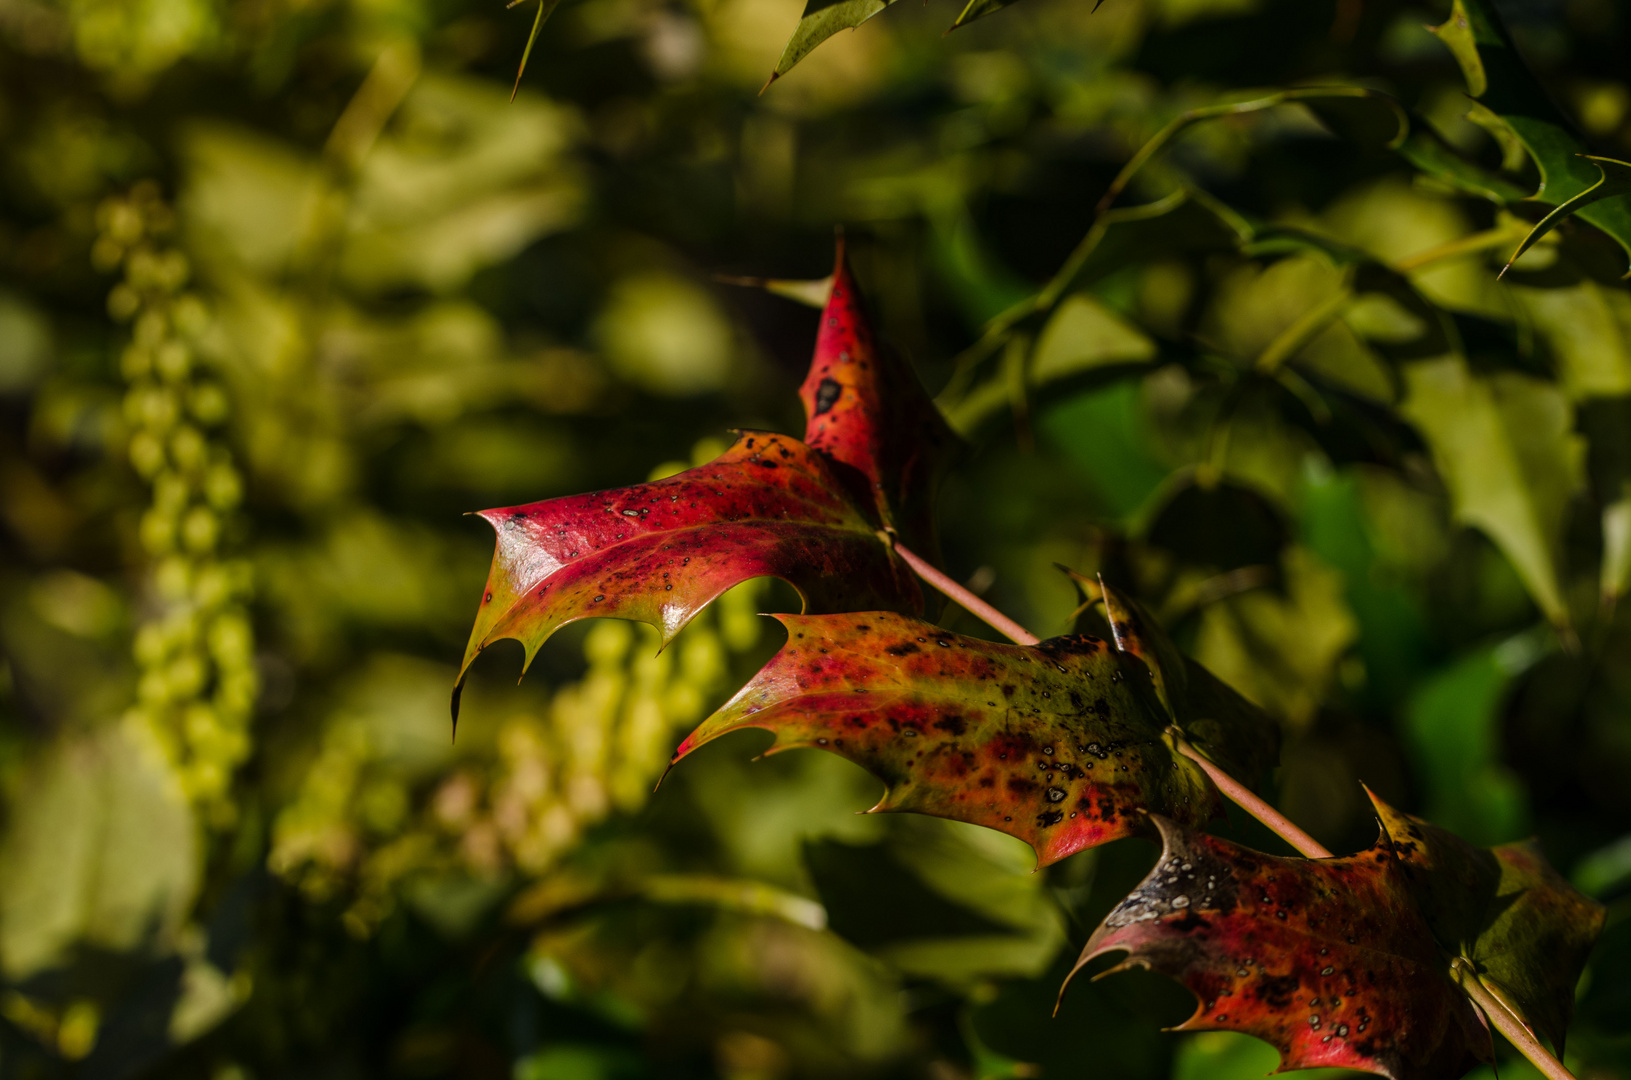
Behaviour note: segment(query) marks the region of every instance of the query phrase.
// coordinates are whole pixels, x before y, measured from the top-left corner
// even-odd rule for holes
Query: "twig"
[[[1544,1047],[1526,1025],[1520,1020],[1493,994],[1483,985],[1472,964],[1462,957],[1457,957],[1452,963],[1452,972],[1460,986],[1479,1007],[1503,1036],[1546,1076],[1554,1080],[1576,1080],[1572,1073]]]
[[[1222,793],[1270,829],[1306,857],[1316,859],[1331,858],[1332,853],[1276,810],[1261,799],[1194,748],[1176,727],[1170,727],[1166,730],[1178,751],[1201,767]]]
[[[1322,859],[1333,857],[1330,851],[1206,757],[1189,742],[1175,724],[1165,730],[1177,752],[1199,765],[1220,791],[1307,858]],[[1502,1035],[1550,1080],[1578,1080],[1539,1041],[1529,1028],[1481,983],[1472,964],[1459,956],[1452,963],[1452,976]],[[1020,645],[1034,645],[1040,640],[997,609],[898,542],[892,531],[880,534],[921,579]]]
[[[972,592],[899,543],[892,533],[883,533],[885,539],[918,576],[975,616],[1020,645],[1036,645],[1040,639]]]

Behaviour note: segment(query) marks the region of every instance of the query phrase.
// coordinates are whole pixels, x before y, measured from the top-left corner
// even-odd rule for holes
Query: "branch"
[[[1331,852],[1193,747],[1175,725],[1166,730],[1179,752],[1200,766],[1223,794],[1269,828],[1305,857],[1319,859],[1333,857]]]
[[[899,543],[893,533],[882,533],[885,539],[918,576],[971,613],[1018,644],[1028,646],[1037,644],[1040,639],[925,560]]]
[[[1174,725],[1167,730],[1178,751],[1198,764],[1223,794],[1273,831],[1303,855],[1310,858],[1330,858],[1331,852],[1203,755],[1188,742]],[[1021,645],[1035,645],[1039,640],[1014,621],[901,544],[891,533],[883,533],[902,559],[924,580],[977,617]]]
[[[1452,963],[1452,973],[1461,987],[1507,1040],[1545,1075],[1552,1080],[1576,1080],[1572,1073],[1540,1043],[1532,1031],[1483,985],[1473,965],[1463,957],[1457,957]]]

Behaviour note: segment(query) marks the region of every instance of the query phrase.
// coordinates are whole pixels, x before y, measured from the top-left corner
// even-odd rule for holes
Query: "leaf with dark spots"
[[[1384,831],[1376,846],[1348,857],[1309,860],[1269,856],[1157,817],[1164,853],[1150,874],[1110,913],[1086,943],[1076,970],[1100,956],[1121,950],[1129,955],[1109,973],[1136,965],[1171,976],[1189,988],[1199,1000],[1196,1012],[1175,1030],[1236,1030],[1267,1041],[1281,1051],[1281,1070],[1329,1066],[1362,1070],[1401,1080],[1445,1080],[1493,1058],[1490,1036],[1469,1000],[1448,975],[1448,964],[1415,904],[1412,889]]]
[[[811,746],[833,751],[865,767],[888,786],[875,811],[911,811],[983,825],[1023,839],[1034,847],[1042,866],[1085,848],[1148,830],[1146,808],[1197,825],[1220,811],[1219,796],[1197,766],[1174,751],[1161,736],[1166,722],[1140,701],[1127,674],[1129,661],[1091,637],[1055,638],[1030,648],[964,637],[913,618],[885,612],[778,617],[788,629],[788,643],[744,688],[681,743],[674,760],[729,732],[756,726],[778,735],[771,752]],[[907,644],[918,648],[897,656],[893,650]]]
[[[935,562],[938,552],[932,520],[933,495],[956,449],[956,438],[909,365],[898,354],[879,346],[840,242],[828,301],[821,317],[813,359],[800,393],[808,419],[804,442],[859,473],[857,479],[885,523],[896,529],[906,546]]]
[[[1371,800],[1389,835],[1408,882],[1431,930],[1445,951],[1472,961],[1480,979],[1538,1034],[1551,1041],[1561,1056],[1573,1006],[1575,987],[1606,918],[1605,909],[1570,886],[1546,861],[1532,841],[1479,849],[1452,832],[1396,810],[1370,792]]]
[[[1249,785],[1256,785],[1278,763],[1279,727],[1272,718],[1195,661],[1182,655],[1155,619],[1134,600],[1100,581],[1100,587],[1116,648],[1141,660],[1148,669],[1155,695],[1193,743],[1228,772]]]
[[[796,440],[765,432],[744,432],[730,449],[713,462],[652,483],[482,512],[498,533],[494,562],[459,677],[483,648],[505,637],[522,642],[528,664],[546,639],[563,624],[587,617],[612,617],[649,622],[669,641],[702,608],[732,586],[753,577],[774,576],[790,582],[813,612],[882,607],[916,613],[922,598],[912,574],[879,536],[876,517],[835,475],[831,461]]]

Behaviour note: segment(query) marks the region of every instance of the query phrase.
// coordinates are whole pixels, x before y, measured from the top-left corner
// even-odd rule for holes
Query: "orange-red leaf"
[[[1149,677],[1100,639],[1078,636],[1051,639],[1031,648],[956,635],[920,620],[885,611],[832,615],[777,616],[788,629],[789,641],[755,678],[681,744],[674,761],[727,732],[754,726],[777,733],[776,751],[810,745],[846,756],[884,780],[888,790],[874,810],[918,812],[987,826],[1028,841],[1044,866],[1082,849],[1149,829],[1143,810],[1152,809],[1197,824],[1219,812],[1219,796],[1199,768],[1173,750],[1161,736],[1167,722],[1142,703],[1132,680]]]
[[[1114,971],[1138,965],[1177,978],[1198,997],[1198,1009],[1178,1030],[1236,1030],[1266,1040],[1280,1050],[1283,1070],[1333,1065],[1405,1080],[1451,1080],[1492,1057],[1490,1034],[1467,997],[1449,977],[1447,959],[1436,944],[1385,831],[1376,846],[1352,856],[1317,860],[1274,857],[1156,818],[1163,840],[1163,855],[1146,879],[1109,914],[1088,941],[1075,970],[1107,952],[1126,951],[1128,956]]]

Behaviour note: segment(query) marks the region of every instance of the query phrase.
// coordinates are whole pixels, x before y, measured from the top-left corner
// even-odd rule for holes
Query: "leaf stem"
[[[1473,965],[1463,957],[1457,957],[1452,963],[1452,972],[1457,982],[1503,1036],[1546,1076],[1552,1080],[1576,1080],[1573,1074],[1541,1044],[1532,1031],[1483,985]]]
[[[919,577],[974,615],[1018,644],[1027,646],[1038,644],[1039,639],[1013,620],[900,543],[892,532],[884,532],[883,536]]]
[[[1292,822],[1207,758],[1187,741],[1180,730],[1174,726],[1166,730],[1179,753],[1198,764],[1223,794],[1269,828],[1304,856],[1313,859],[1331,858],[1332,853]]]

